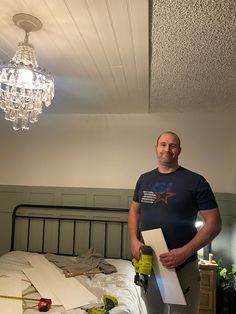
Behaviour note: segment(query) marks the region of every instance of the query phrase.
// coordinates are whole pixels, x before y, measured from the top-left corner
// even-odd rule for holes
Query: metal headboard
[[[11,250],[22,250],[41,253],[52,253],[62,255],[78,255],[83,253],[90,248],[93,247],[106,258],[116,258],[131,259],[127,223],[128,209],[120,208],[113,208],[51,205],[20,204],[14,208],[12,216]]]

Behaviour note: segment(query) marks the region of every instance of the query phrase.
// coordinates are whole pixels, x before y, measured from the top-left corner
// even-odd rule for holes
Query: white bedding
[[[93,293],[97,298],[97,302],[100,302],[103,294],[107,294],[114,295],[118,301],[118,306],[109,311],[112,314],[147,314],[147,310],[144,302],[141,296],[141,289],[134,284],[134,271],[133,267],[129,261],[118,259],[106,259],[117,268],[118,272],[107,275],[103,274],[95,274],[91,280],[85,276],[80,276],[74,277]],[[7,276],[10,277],[18,274],[21,278],[22,286],[22,293],[27,297],[40,299],[41,296],[36,292],[32,294],[26,294],[34,289],[21,269],[23,269],[31,266],[25,258],[27,256],[32,253],[20,251],[14,251],[5,254],[0,257],[0,279]],[[79,308],[67,311],[62,307],[52,307],[48,313],[61,314],[83,314],[87,312]],[[24,307],[24,313],[27,314],[40,313],[37,309],[28,309],[28,301]],[[15,300],[11,300],[11,302],[15,302]]]

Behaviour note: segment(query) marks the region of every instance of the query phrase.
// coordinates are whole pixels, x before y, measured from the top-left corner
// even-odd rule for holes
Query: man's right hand
[[[138,261],[140,258],[140,249],[143,245],[144,247],[144,243],[143,243],[137,239],[137,240],[131,242],[131,250],[132,256],[136,258]]]

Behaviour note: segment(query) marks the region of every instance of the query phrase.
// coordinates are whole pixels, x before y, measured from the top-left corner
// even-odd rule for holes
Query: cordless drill
[[[118,305],[118,301],[117,300],[114,296],[110,295],[103,295],[102,299],[103,301],[104,306],[102,307],[97,307],[99,308],[94,307],[91,309],[87,311],[89,314],[108,314],[111,309]]]
[[[140,286],[144,288],[145,293],[146,293],[148,285],[148,280],[151,274],[152,270],[152,266],[153,252],[151,247],[145,245],[140,248],[140,259],[138,260],[135,258],[132,259],[132,263],[136,272],[134,280],[135,284]]]

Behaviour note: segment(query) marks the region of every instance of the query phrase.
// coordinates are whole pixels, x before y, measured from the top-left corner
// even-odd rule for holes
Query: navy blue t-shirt
[[[169,250],[183,246],[193,238],[197,231],[195,225],[195,221],[199,210],[213,209],[218,207],[213,193],[210,186],[204,177],[180,166],[176,171],[170,173],[164,174],[155,169],[146,173],[142,174],[138,180],[135,188],[133,200],[141,205],[140,227],[141,231],[150,229],[161,228],[162,230]],[[197,252],[187,260],[190,261],[197,259]]]

